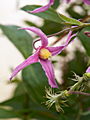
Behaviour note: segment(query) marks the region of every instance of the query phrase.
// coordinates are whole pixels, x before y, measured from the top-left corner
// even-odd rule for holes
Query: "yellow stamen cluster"
[[[44,48],[43,47],[40,51],[39,55],[41,59],[49,59],[47,58],[51,57],[51,55],[52,55],[50,51]]]

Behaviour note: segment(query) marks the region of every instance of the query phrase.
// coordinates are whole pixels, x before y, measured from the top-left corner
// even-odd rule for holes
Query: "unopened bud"
[[[85,73],[84,75],[89,78],[90,78],[90,73]]]

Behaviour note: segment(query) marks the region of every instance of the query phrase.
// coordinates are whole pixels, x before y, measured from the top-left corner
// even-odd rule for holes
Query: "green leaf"
[[[30,97],[29,98],[27,94],[22,94],[22,95],[14,97],[1,103],[0,104],[1,106],[5,106],[3,107],[9,106],[13,108],[13,111],[16,111],[17,111],[19,115],[18,117],[20,118],[24,117],[25,114],[29,117],[27,118],[31,117],[29,118],[33,118],[41,120],[43,119],[44,120],[47,120],[45,119],[49,120],[47,119],[52,120],[58,120],[59,115],[55,112],[57,111],[49,110],[45,107],[44,108],[43,104],[38,103],[38,104],[31,100]],[[14,112],[13,113],[14,114],[16,115],[16,113]],[[12,118],[14,117],[12,116],[11,116]],[[12,111],[11,113],[12,115]],[[44,116],[44,119],[43,118]]]
[[[46,20],[48,20],[58,23],[62,23],[64,21],[59,17],[58,13],[51,8],[50,9],[44,12],[38,13],[34,14],[36,13],[30,13],[28,14],[32,14],[40,17]],[[42,6],[32,5],[28,5],[22,8],[21,9],[27,12],[30,11],[31,11],[39,7],[40,7]]]
[[[13,110],[8,110],[1,108],[0,109],[0,119],[4,119],[13,118],[18,118],[19,117],[18,113]]]
[[[85,53],[82,53],[84,52],[79,50],[79,49],[76,49],[74,52],[74,58],[71,60],[67,62],[63,63],[63,66],[65,67],[62,67],[66,69],[62,69],[63,74],[62,78],[64,81],[64,85],[69,86],[70,86],[75,83],[74,82],[72,79],[76,77],[74,77],[74,73],[75,73],[80,76],[84,75],[83,74],[86,70],[87,66],[88,58]],[[71,79],[70,80],[68,83],[67,79]],[[78,104],[77,105],[78,107]]]
[[[87,54],[90,56],[90,37],[88,37],[83,33],[86,31],[90,31],[90,27],[87,27],[82,30],[81,31],[78,35],[78,37],[83,45],[85,49]]]
[[[66,22],[73,25],[83,25],[83,23],[73,18],[71,18],[67,17],[62,14],[59,14],[61,19]]]
[[[52,6],[53,9],[57,9],[59,6],[61,1],[59,0],[55,0],[54,4]]]
[[[0,27],[2,30],[4,34],[5,35],[6,35],[11,42],[16,46],[18,50],[22,53],[25,58],[26,58],[32,53],[32,49],[31,45],[32,47],[32,42],[33,40],[31,36],[24,30],[20,30],[16,29],[21,27],[18,26],[4,25],[0,25]]]
[[[44,20],[44,23],[42,27],[39,28],[44,32],[44,33],[48,35],[53,34],[57,32],[62,30],[64,26],[64,25],[54,22],[48,21],[49,20]],[[48,27],[48,31],[47,29]],[[53,28],[54,28],[54,29],[53,30]]]
[[[42,69],[40,64],[38,63],[31,65],[26,68],[22,71],[22,76],[24,83],[26,86],[27,93],[29,94],[33,101],[41,103],[41,101],[42,103],[44,99],[43,98],[44,94],[45,96],[45,88],[48,84],[48,81],[46,76],[45,75],[44,71]]]
[[[24,102],[26,98],[25,99],[26,94],[20,94],[22,95],[14,96],[8,100],[4,101],[0,103],[0,106],[9,106],[13,108],[14,110],[18,110],[23,109],[24,103]],[[23,90],[23,89],[22,88],[22,90]]]
[[[24,23],[30,26],[38,27],[40,26],[38,26],[34,23],[30,21],[26,20],[25,19]]]

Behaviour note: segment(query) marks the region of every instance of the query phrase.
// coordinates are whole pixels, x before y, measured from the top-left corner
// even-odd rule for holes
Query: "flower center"
[[[40,51],[39,55],[41,59],[47,59],[52,56],[51,52],[48,50],[44,48],[43,47]]]

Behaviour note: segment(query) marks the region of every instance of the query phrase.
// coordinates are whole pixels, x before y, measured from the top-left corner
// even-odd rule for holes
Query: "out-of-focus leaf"
[[[82,8],[82,6],[77,5],[76,3],[77,2],[73,3],[66,9],[66,13],[67,11],[71,17],[77,19],[81,19],[85,17],[86,15],[86,10],[85,12],[84,8]],[[75,11],[75,7],[78,7],[76,6],[81,7],[81,9],[84,9],[83,10],[83,12],[81,13]]]
[[[54,5],[52,5],[52,8],[57,9],[60,4],[60,0],[55,0]]]
[[[43,70],[42,69],[40,64],[38,63],[36,64],[34,64],[29,66],[23,70],[22,75],[24,83],[26,86],[27,92],[29,96],[30,94],[30,98],[31,97],[33,101],[38,102],[39,100],[39,103],[43,102],[43,97],[45,94],[45,88],[47,85],[48,81]]]
[[[78,37],[83,45],[85,49],[87,54],[88,54],[89,57],[90,55],[90,37],[87,36],[83,33],[86,31],[90,31],[90,27],[87,27],[82,30],[81,31],[78,35]]]
[[[59,14],[61,19],[64,20],[64,21],[70,23],[68,24],[77,25],[82,25],[83,23],[73,18],[71,18],[67,17],[62,14]]]
[[[57,32],[61,30],[62,30],[62,29],[64,25],[54,22],[48,21],[49,20],[44,20],[44,25],[41,27],[40,28],[44,33],[48,35],[48,34],[52,34]]]
[[[88,116],[83,116],[82,115],[81,120],[90,120],[90,115],[86,115]]]
[[[59,115],[55,112],[57,111],[49,110],[45,107],[39,103],[38,104],[34,102],[29,98],[27,94],[23,94],[18,96],[17,96],[10,99],[1,103],[0,104],[0,105],[5,107],[8,106],[12,107],[13,110],[18,112],[19,116],[17,117],[22,118],[23,118],[23,117],[25,114],[27,118],[28,115],[28,118],[32,118],[42,120],[42,119],[45,120],[47,119],[48,120],[58,120]],[[13,115],[12,118],[14,118]],[[44,116],[44,119],[43,118]]]
[[[1,108],[0,109],[0,119],[5,119],[12,118],[16,118],[20,117],[18,113],[13,110],[8,110]]]
[[[44,20],[44,24],[40,27],[35,24],[32,22],[28,21],[24,21],[24,23],[30,26],[34,26],[39,28],[47,35],[49,35],[57,32],[61,30],[62,30],[62,29],[64,25],[63,25],[59,23],[53,22],[46,20]],[[53,30],[53,28],[54,28],[54,29]]]
[[[32,52],[32,48],[31,45],[32,47],[32,42],[33,40],[31,36],[24,30],[19,30],[17,29],[21,27],[18,26],[4,25],[0,25],[0,29],[1,28],[3,32],[8,38],[18,49],[23,55],[26,59]]]
[[[59,17],[58,13],[51,8],[50,9],[44,12],[38,13],[30,13],[28,14],[32,14],[40,17],[46,20],[48,20],[58,23],[62,23],[64,21]],[[26,6],[25,6],[22,8],[21,9],[27,12],[30,11],[31,11],[39,7],[40,7],[42,6],[32,5],[28,5]]]
[[[63,72],[64,88],[66,85],[66,87],[71,85],[73,82],[74,81],[70,80],[70,82],[68,82],[70,77],[70,79],[72,78],[76,78],[74,77],[74,73],[75,73],[80,76],[82,76],[85,71],[87,67],[87,64],[88,58],[85,53],[82,52],[77,49],[74,53],[75,55],[73,59],[69,61],[64,63],[63,66],[62,70]]]
[[[21,93],[21,95],[13,97],[10,99],[0,103],[0,106],[10,106],[11,107],[15,110],[23,109],[24,102],[26,98],[25,99],[25,94],[22,95]]]
[[[30,26],[38,27],[35,23],[31,22],[32,21],[25,20],[24,23]]]

